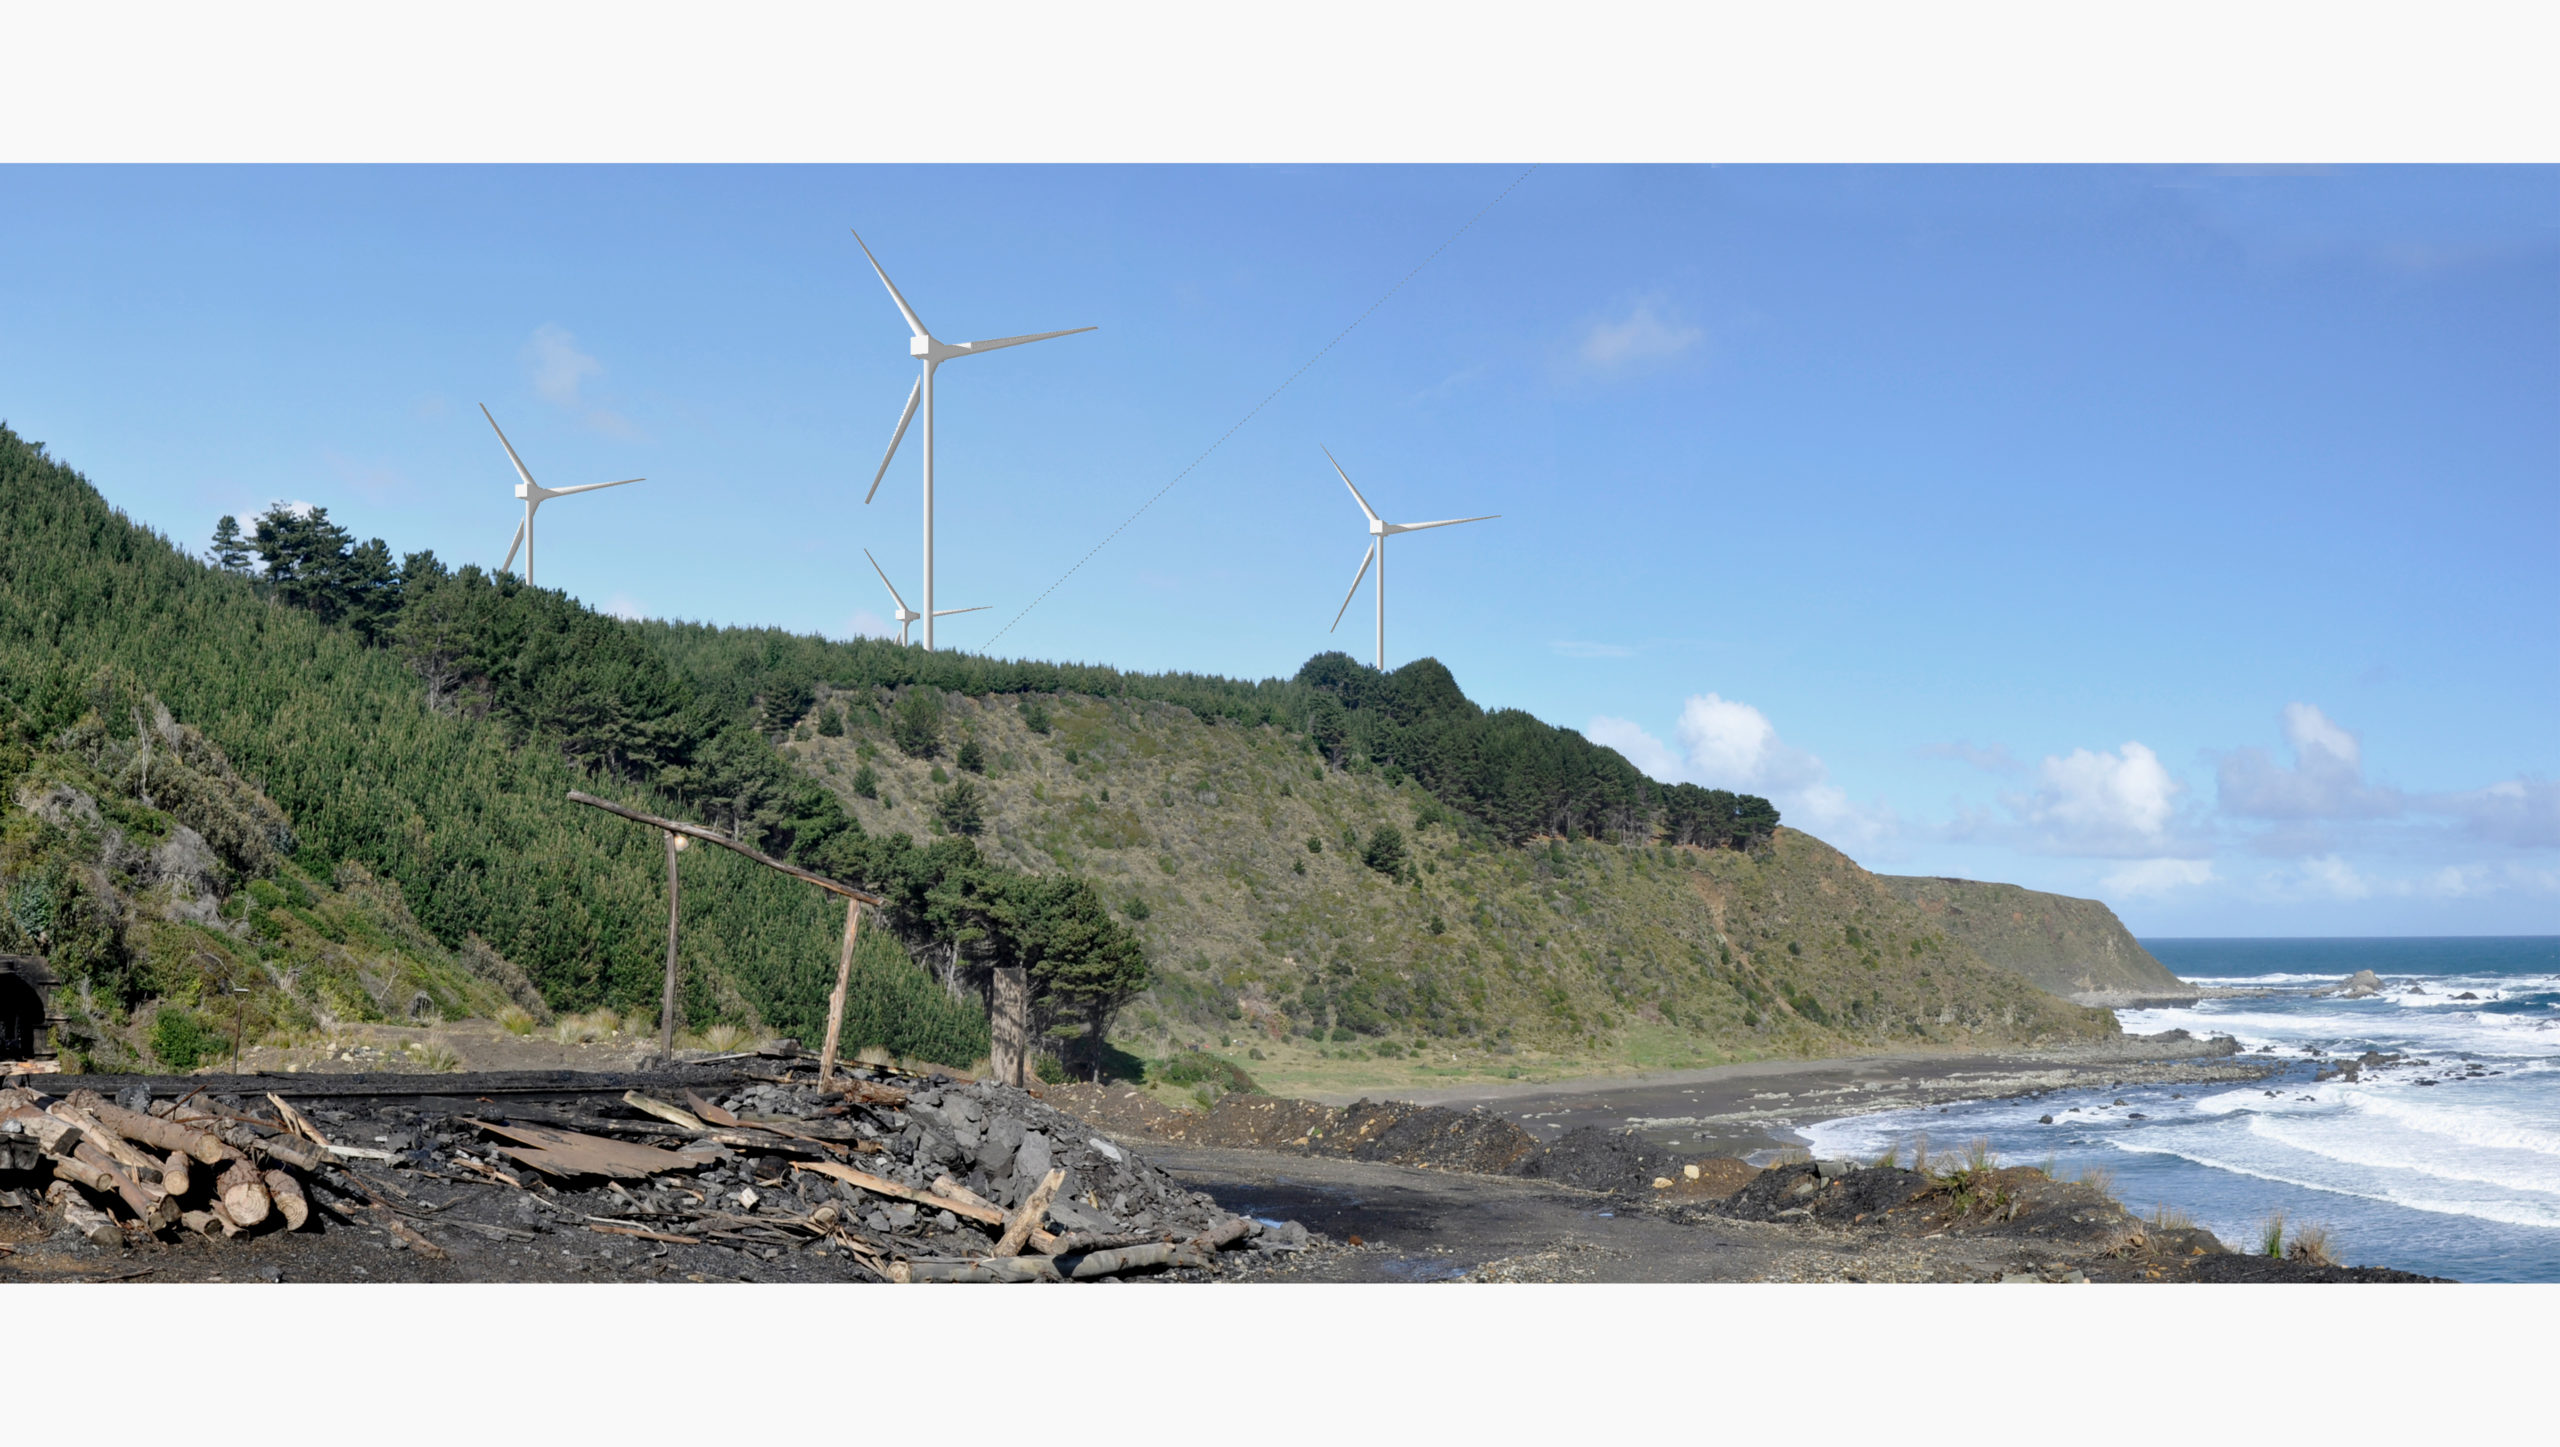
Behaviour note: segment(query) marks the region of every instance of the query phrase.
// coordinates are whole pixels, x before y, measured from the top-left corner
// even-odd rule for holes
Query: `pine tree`
[[[236,517],[224,514],[216,523],[208,560],[216,567],[227,572],[245,574],[250,568],[251,552],[241,533]]]

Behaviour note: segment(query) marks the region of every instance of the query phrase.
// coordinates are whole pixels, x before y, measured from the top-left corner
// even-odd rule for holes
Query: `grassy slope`
[[[1029,869],[1080,869],[1117,902],[1144,901],[1144,933],[1161,982],[1122,1022],[1123,1043],[1149,1055],[1196,1042],[1238,1057],[1275,1087],[1354,1077],[1388,1083],[1452,1071],[1473,1075],[1691,1063],[1914,1046],[1985,1047],[2108,1034],[2113,1018],[2045,995],[1954,941],[1840,853],[1792,829],[1759,854],[1548,841],[1519,850],[1464,838],[1445,826],[1413,830],[1420,789],[1323,767],[1283,729],[1206,723],[1171,705],[1053,695],[1049,736],[1033,734],[1012,698],[949,699],[944,771],[960,738],[973,734],[988,755],[986,848]],[[929,833],[933,765],[903,756],[879,722],[893,695],[883,689],[829,694],[850,708],[845,737],[806,733],[785,747],[813,774],[837,788],[869,828]],[[1421,874],[1400,885],[1363,866],[1341,837],[1391,822],[1407,830]],[[1341,1045],[1302,1034],[1367,1009],[1388,1029]],[[880,801],[855,800],[849,784],[865,749],[880,779]]]
[[[2141,945],[2103,902],[2031,891],[2016,885],[1934,877],[1878,876],[1897,895],[1919,906],[1931,919],[1999,965],[2025,977],[2040,988],[2065,996],[2080,992],[2178,992],[2184,985]]]

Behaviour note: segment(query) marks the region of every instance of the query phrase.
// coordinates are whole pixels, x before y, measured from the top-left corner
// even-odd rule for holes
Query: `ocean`
[[[2338,939],[2150,939],[2142,942],[2167,968],[2193,984],[2268,992],[2177,1007],[2118,1011],[2125,1030],[2232,1034],[2251,1057],[2281,1064],[2281,1074],[2258,1084],[2121,1087],[1830,1120],[1802,1130],[1820,1157],[1871,1158],[1925,1130],[1936,1154],[1983,1138],[2011,1164],[2054,1163],[2062,1176],[2100,1167],[2125,1205],[2146,1214],[2158,1202],[2184,1212],[2236,1250],[2255,1244],[2270,1213],[2327,1228],[2338,1259],[2472,1281],[2560,1282],[2560,937]],[[2363,1070],[2358,1081],[2314,1079],[2319,1068],[2368,1052],[2403,1055],[2402,1061]],[[2310,993],[2363,969],[2375,972],[2384,988],[2359,1001]]]

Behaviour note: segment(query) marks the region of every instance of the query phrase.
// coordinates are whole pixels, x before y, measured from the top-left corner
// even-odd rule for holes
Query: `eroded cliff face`
[[[2021,976],[2045,991],[2090,1005],[2125,1005],[2158,1000],[2190,1000],[2198,994],[2146,952],[2104,902],[2033,891],[2016,885],[1947,878],[1878,875],[1878,883],[1917,908],[1936,926],[1994,965]]]

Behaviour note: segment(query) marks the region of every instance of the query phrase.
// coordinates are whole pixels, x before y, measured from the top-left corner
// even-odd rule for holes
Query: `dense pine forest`
[[[78,731],[115,733],[136,709],[201,732],[279,814],[267,848],[223,857],[222,885],[236,891],[284,871],[318,889],[355,875],[394,883],[421,930],[453,958],[520,972],[552,1007],[654,1008],[664,905],[657,840],[564,800],[578,786],[714,825],[791,860],[887,894],[890,932],[864,954],[856,1033],[902,1052],[965,1060],[984,1051],[985,1021],[965,984],[996,964],[1028,964],[1051,1040],[1066,1055],[1095,1051],[1113,1013],[1152,977],[1138,940],[1083,878],[996,863],[971,840],[961,779],[947,829],[927,839],[867,830],[778,748],[828,690],[886,689],[928,711],[937,695],[1082,695],[1178,706],[1209,722],[1284,728],[1327,767],[1415,781],[1448,823],[1505,846],[1535,837],[1746,848],[1769,840],[1778,817],[1764,799],[1649,781],[1616,753],[1515,710],[1483,711],[1430,659],[1382,675],[1337,653],[1315,657],[1292,679],[1254,682],[932,653],[875,639],[841,643],[767,630],[617,620],[516,580],[351,538],[320,510],[219,522],[208,562],[122,517],[75,473],[0,426],[0,773],[13,797],[34,786]],[[686,1013],[808,1035],[828,986],[837,916],[815,890],[714,851],[686,856]],[[108,929],[60,962],[118,1009],[174,987]],[[11,899],[29,898],[38,846],[0,850]],[[42,890],[67,919],[85,876],[56,862]],[[39,944],[15,906],[0,923],[0,948]],[[909,959],[934,960],[957,999]]]

